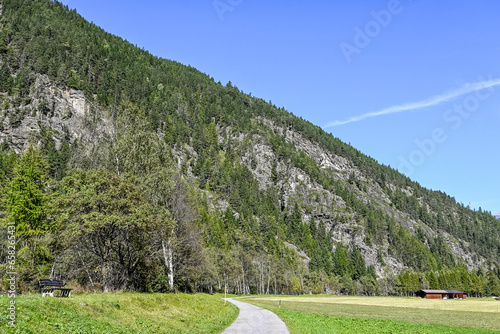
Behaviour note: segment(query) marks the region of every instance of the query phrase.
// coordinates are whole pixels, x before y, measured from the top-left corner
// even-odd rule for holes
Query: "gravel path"
[[[289,331],[283,321],[275,314],[268,310],[246,303],[229,298],[226,300],[237,306],[241,310],[238,317],[231,326],[226,329],[222,334],[275,334],[289,334]]]

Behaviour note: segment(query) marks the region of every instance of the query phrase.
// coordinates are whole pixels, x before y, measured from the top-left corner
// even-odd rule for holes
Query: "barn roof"
[[[454,290],[437,290],[425,289],[421,289],[423,290],[418,290],[428,294],[440,294],[457,293],[463,293],[465,292]]]
[[[463,293],[465,292],[454,290],[445,290],[449,293]]]
[[[428,294],[439,294],[448,293],[448,291],[446,290],[437,290],[421,289],[423,290],[419,290]]]

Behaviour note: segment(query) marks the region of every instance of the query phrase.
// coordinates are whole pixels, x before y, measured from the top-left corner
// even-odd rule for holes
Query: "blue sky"
[[[500,21],[498,17],[500,2],[492,0],[475,1],[455,0],[430,1],[422,0],[357,0],[322,1],[206,0],[160,1],[98,0],[63,0],[70,8],[74,8],[88,20],[158,56],[193,66],[224,84],[229,81],[245,92],[264,99],[310,121],[384,164],[398,169],[427,188],[444,191],[461,202],[496,213],[500,210],[499,143],[500,105]]]

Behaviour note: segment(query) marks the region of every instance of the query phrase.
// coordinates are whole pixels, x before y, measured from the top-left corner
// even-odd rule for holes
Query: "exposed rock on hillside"
[[[64,139],[72,142],[76,140],[84,146],[93,145],[111,132],[111,124],[94,102],[85,97],[82,91],[56,85],[45,75],[37,75],[35,83],[30,91],[29,98],[17,105],[16,100],[8,97],[5,98],[4,105],[10,106],[3,113],[2,130],[0,134],[0,141],[7,141],[19,154],[30,140],[36,143],[41,140],[41,136],[48,131],[58,147]]]

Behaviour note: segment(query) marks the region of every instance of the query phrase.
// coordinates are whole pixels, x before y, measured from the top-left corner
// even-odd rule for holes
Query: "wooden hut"
[[[420,290],[416,292],[416,295],[422,298],[431,299],[467,299],[467,297],[466,293],[460,291],[454,290],[429,290],[425,289],[427,290]]]

